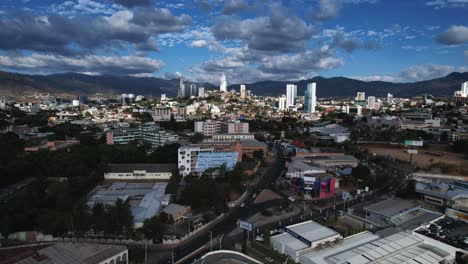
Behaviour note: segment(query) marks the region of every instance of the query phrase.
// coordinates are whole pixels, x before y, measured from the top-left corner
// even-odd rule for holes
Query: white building
[[[293,106],[295,106],[297,94],[297,86],[293,84],[287,84],[286,87],[286,107]]]
[[[374,96],[369,96],[367,100],[367,107],[370,109],[375,109],[376,105],[376,97]]]
[[[163,180],[168,181],[172,175],[172,172],[177,169],[176,164],[167,164],[109,164],[110,170],[104,174],[104,179],[119,180]]]
[[[456,91],[454,95],[454,96],[463,97],[468,97],[468,81],[461,84],[461,89],[460,91]]]
[[[304,112],[309,113],[315,113],[316,109],[317,100],[316,93],[316,83],[308,83],[307,86],[304,97]]]
[[[338,243],[342,240],[342,236],[335,231],[311,220],[306,222],[296,224],[285,227],[285,233],[271,237],[272,248],[282,254],[285,254],[291,257],[293,261],[298,262],[301,255],[312,250],[334,243]]]
[[[246,86],[244,85],[240,85],[240,97],[241,99],[245,99],[246,95]]]
[[[205,95],[204,87],[200,87],[198,90],[198,96],[202,98],[206,96]]]
[[[229,142],[239,140],[255,139],[254,136],[254,134],[213,134],[211,140],[209,138],[208,141],[219,142]]]
[[[280,110],[284,110],[282,111],[286,110],[286,96],[283,94],[282,96],[278,98],[278,109]]]
[[[355,98],[356,101],[365,101],[366,99],[365,92],[357,92],[357,94]]]
[[[220,91],[225,92],[227,91],[227,83],[225,74],[224,73],[221,75],[220,82]]]
[[[197,133],[201,133],[206,136],[210,136],[216,133],[222,132],[221,131],[221,121],[213,120],[208,120],[204,121],[194,121],[194,131]]]

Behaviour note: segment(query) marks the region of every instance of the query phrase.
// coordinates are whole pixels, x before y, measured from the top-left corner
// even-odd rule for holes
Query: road
[[[257,193],[266,188],[273,188],[276,179],[284,168],[284,158],[282,150],[280,147],[276,147],[276,158],[274,162],[267,170],[263,176],[254,187],[248,190],[248,198],[244,201],[245,205],[244,207],[235,207],[229,210],[225,215],[223,219],[207,230],[200,231],[197,235],[191,238],[180,246],[170,250],[165,250],[149,249],[149,254],[148,263],[172,263],[172,253],[174,257],[174,262],[193,252],[203,245],[210,241],[210,230],[213,238],[229,233],[237,228],[237,221],[240,219],[246,219],[258,212],[259,212],[267,208],[281,204],[281,200],[270,201],[259,204],[254,204],[252,194]],[[239,240],[238,236],[226,237],[222,242],[223,248],[229,248],[233,246],[235,242]],[[165,255],[161,258],[161,254]]]

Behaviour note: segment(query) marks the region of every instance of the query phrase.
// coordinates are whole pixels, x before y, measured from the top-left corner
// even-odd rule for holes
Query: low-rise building
[[[274,250],[286,255],[290,256],[293,261],[298,262],[302,254],[321,248],[326,245],[329,245],[341,243],[342,237],[340,234],[333,230],[311,220],[306,222],[296,224],[285,227],[285,232],[281,234],[271,237],[271,244]]]
[[[233,170],[238,161],[239,151],[219,151],[214,147],[210,147],[197,144],[198,145],[193,145],[183,146],[179,148],[178,153],[178,165],[179,171],[181,175],[186,176],[190,174],[201,174],[210,168],[215,168],[225,165],[227,170]]]
[[[143,142],[151,144],[154,148],[160,146],[178,141],[178,136],[165,130],[158,125],[153,122],[132,126],[126,123],[121,123],[119,127],[110,129],[106,134],[106,141],[108,145],[117,144],[128,144],[132,142]]]
[[[173,203],[172,203],[167,206],[167,207],[163,209],[163,213],[164,212],[170,216],[171,216],[174,221],[177,222],[184,219],[189,212],[191,211],[191,207]]]
[[[352,167],[354,167],[353,168],[358,166],[359,160],[353,156],[351,155],[339,155],[335,156],[331,156],[313,157],[306,157],[306,159],[311,161],[311,162],[323,167],[345,166]]]
[[[177,164],[109,164],[110,171],[104,174],[104,179],[109,180],[163,180],[165,181],[169,180],[173,173],[177,168]]]
[[[221,142],[230,142],[238,140],[242,140],[255,139],[253,134],[227,134],[215,133],[217,134],[213,134],[212,137],[207,139],[206,141]]]
[[[363,210],[364,210],[366,219],[375,225],[381,227],[385,227],[389,226],[394,225],[396,220],[402,216],[407,215],[413,212],[420,210],[422,208],[418,202],[411,200],[393,199],[389,199],[364,207]]]
[[[16,247],[0,248],[0,263],[3,264],[17,263],[38,264],[53,264],[57,263],[78,264],[86,263],[99,264],[125,264],[129,263],[129,257],[128,250],[125,246],[119,245],[80,243],[52,243],[48,244]]]

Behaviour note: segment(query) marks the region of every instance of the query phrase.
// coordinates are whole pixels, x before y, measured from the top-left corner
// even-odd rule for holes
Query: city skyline
[[[468,7],[467,1],[431,0],[407,1],[362,0],[278,1],[168,1],[79,0],[61,1],[7,1],[0,3],[1,25],[5,29],[0,35],[5,41],[0,46],[0,70],[37,74],[48,74],[62,72],[78,72],[88,74],[105,74],[150,77],[176,78],[182,75],[188,80],[218,83],[220,74],[225,72],[228,83],[250,83],[263,80],[294,80],[307,79],[319,75],[327,77],[342,76],[364,80],[381,80],[397,82],[417,81],[441,77],[453,71],[466,71],[468,61],[468,27],[463,19]]]

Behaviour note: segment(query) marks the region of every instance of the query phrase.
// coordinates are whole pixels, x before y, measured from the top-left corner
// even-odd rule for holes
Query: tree
[[[203,141],[204,137],[205,136],[201,133],[197,132],[198,133],[194,133],[189,139],[190,142],[193,143],[198,143],[202,141]]]
[[[158,216],[153,216],[152,218],[148,219],[145,220],[143,226],[141,230],[145,237],[154,240],[158,241],[162,241],[163,239],[164,232],[165,228],[163,224]]]
[[[257,160],[263,161],[264,157],[264,151],[262,150],[255,150],[253,153],[254,158],[259,159]]]

